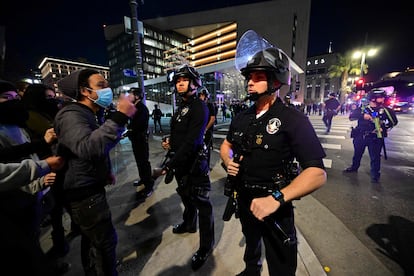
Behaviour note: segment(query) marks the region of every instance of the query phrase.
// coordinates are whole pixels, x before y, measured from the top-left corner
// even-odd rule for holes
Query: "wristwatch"
[[[279,201],[280,205],[283,205],[285,202],[283,193],[279,190],[274,191],[272,194],[271,194],[274,199],[278,201]]]

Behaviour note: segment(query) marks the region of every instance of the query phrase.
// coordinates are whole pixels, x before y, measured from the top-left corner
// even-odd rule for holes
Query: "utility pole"
[[[132,26],[133,36],[135,48],[136,70],[138,86],[142,91],[144,97],[143,100],[144,105],[146,101],[145,87],[144,85],[142,56],[141,45],[141,41],[139,32],[138,27],[138,14],[137,7],[138,9],[138,4],[136,0],[130,0],[131,14],[131,24]],[[143,4],[143,0],[140,0],[140,3]]]

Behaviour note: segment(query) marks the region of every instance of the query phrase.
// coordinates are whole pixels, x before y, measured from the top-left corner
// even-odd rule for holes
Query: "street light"
[[[354,52],[353,54],[353,58],[357,59],[361,58],[360,76],[360,78],[363,78],[364,64],[365,66],[366,57],[369,56],[373,56],[377,53],[377,49],[373,48],[372,49],[364,50],[359,50]]]

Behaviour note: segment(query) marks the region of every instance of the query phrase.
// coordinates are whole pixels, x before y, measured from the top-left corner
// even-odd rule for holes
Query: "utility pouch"
[[[361,136],[362,133],[361,133],[360,129],[352,127],[351,126],[351,130],[350,137],[353,138],[360,136]]]

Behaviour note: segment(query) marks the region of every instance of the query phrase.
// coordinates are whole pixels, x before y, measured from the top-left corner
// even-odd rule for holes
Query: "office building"
[[[59,58],[45,57],[41,62],[38,67],[41,73],[41,77],[43,81],[43,84],[51,86],[57,88],[57,82],[71,73],[71,72],[82,69],[92,69],[96,70],[102,74],[106,79],[110,80],[109,67],[82,62],[60,59]]]

